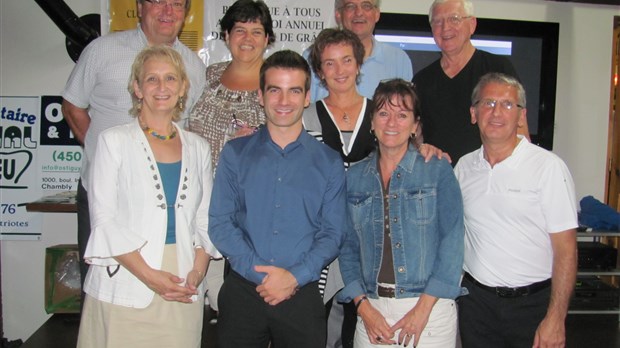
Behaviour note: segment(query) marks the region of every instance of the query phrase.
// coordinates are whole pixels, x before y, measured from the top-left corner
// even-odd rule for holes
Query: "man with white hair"
[[[479,147],[481,143],[478,128],[469,122],[469,99],[471,92],[481,76],[489,72],[498,72],[517,77],[515,69],[506,57],[492,54],[475,48],[470,40],[477,26],[472,2],[468,0],[435,0],[430,7],[429,20],[434,40],[441,51],[441,57],[416,74],[413,81],[416,86],[421,103],[422,134],[426,143],[436,146],[450,155],[454,166],[461,156]],[[519,128],[519,133],[528,136],[527,121]]]

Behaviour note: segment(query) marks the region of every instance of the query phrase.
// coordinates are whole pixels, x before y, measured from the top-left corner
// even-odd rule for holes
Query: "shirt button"
[[[396,248],[400,248],[401,247],[401,243],[396,243],[395,246]]]
[[[280,204],[276,204],[275,207],[275,208],[279,208],[282,206]]]
[[[281,178],[277,178],[277,181],[280,182],[283,180]]]
[[[404,293],[404,289],[400,288],[402,289],[399,289],[399,293],[402,294]]]
[[[399,267],[398,268],[398,272],[400,273],[404,273],[405,271],[405,267],[401,267],[403,266]]]
[[[396,195],[395,193],[393,196],[393,199],[397,199],[398,197],[397,193]]]
[[[401,174],[399,173],[395,176],[398,178],[402,177],[401,176]]]
[[[275,259],[270,259],[270,263],[273,263],[271,264],[275,263]]]
[[[280,234],[279,233],[279,231],[278,230],[274,230],[273,234],[276,235]]]
[[[396,223],[398,222],[398,218],[396,216],[394,219],[393,217],[393,222]]]

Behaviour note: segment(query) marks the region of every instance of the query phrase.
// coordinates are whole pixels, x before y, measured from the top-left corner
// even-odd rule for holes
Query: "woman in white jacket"
[[[83,310],[77,347],[200,347],[204,304],[203,280],[210,257],[221,257],[207,236],[208,211],[212,182],[212,172],[209,145],[205,140],[178,127],[174,122],[178,120],[190,85],[181,58],[177,52],[167,46],[153,46],[141,51],[133,65],[129,88],[134,104],[131,114],[137,117],[132,123],[108,129],[100,135],[88,186],[91,218],[91,232],[84,259],[91,265],[85,281],[86,298]]]

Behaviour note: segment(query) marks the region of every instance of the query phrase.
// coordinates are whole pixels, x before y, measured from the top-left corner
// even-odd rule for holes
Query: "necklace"
[[[359,103],[359,101],[357,101],[346,107],[345,108],[337,106],[332,102],[325,100],[327,106],[331,108],[335,111],[342,112],[343,116],[342,117],[342,121],[347,125],[351,125],[352,121],[351,117],[348,114],[346,109],[353,109],[353,110],[357,109],[357,107]]]
[[[177,134],[176,128],[173,125],[173,131],[168,135],[161,135],[159,134],[154,130],[143,123],[141,119],[140,120],[140,125],[143,130],[152,136],[163,141],[175,138]]]

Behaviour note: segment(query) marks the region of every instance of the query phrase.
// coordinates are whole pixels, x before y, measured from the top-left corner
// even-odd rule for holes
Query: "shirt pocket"
[[[407,222],[419,225],[429,224],[434,218],[436,213],[436,203],[437,193],[435,188],[417,188],[406,191],[404,196],[405,204],[405,213]]]
[[[356,230],[360,230],[361,227],[369,223],[371,219],[372,214],[371,210],[372,204],[372,194],[363,192],[361,193],[348,193],[347,198],[349,212],[353,225]]]

